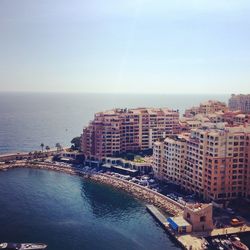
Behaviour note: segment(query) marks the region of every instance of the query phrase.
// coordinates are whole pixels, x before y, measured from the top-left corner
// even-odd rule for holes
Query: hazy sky
[[[55,91],[90,92],[173,93],[250,93],[250,0],[242,0],[132,0],[69,0],[0,0],[0,91]]]

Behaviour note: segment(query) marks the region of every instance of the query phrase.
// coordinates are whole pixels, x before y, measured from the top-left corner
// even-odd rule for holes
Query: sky
[[[173,94],[178,93],[185,94],[214,93],[219,94],[242,93],[250,93],[250,0],[244,0],[132,0],[121,1],[113,0],[21,0],[0,0],[0,91],[60,92],[123,93],[162,93]]]

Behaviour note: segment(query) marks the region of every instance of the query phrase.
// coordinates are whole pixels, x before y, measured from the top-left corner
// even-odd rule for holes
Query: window
[[[200,218],[200,222],[205,222],[206,220],[206,216],[201,216]]]

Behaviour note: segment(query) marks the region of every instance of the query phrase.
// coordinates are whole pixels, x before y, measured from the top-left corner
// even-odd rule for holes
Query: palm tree
[[[47,152],[51,149],[49,148],[51,147],[47,146],[45,148]]]
[[[60,143],[56,143],[56,145],[55,145],[57,149],[57,152],[62,149],[62,145],[61,147]]]
[[[44,143],[41,143],[40,147],[41,147],[43,153]]]

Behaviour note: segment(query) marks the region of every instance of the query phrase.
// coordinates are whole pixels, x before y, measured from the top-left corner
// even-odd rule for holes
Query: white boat
[[[46,244],[40,243],[0,243],[0,249],[11,250],[41,250],[46,248],[47,246]]]

